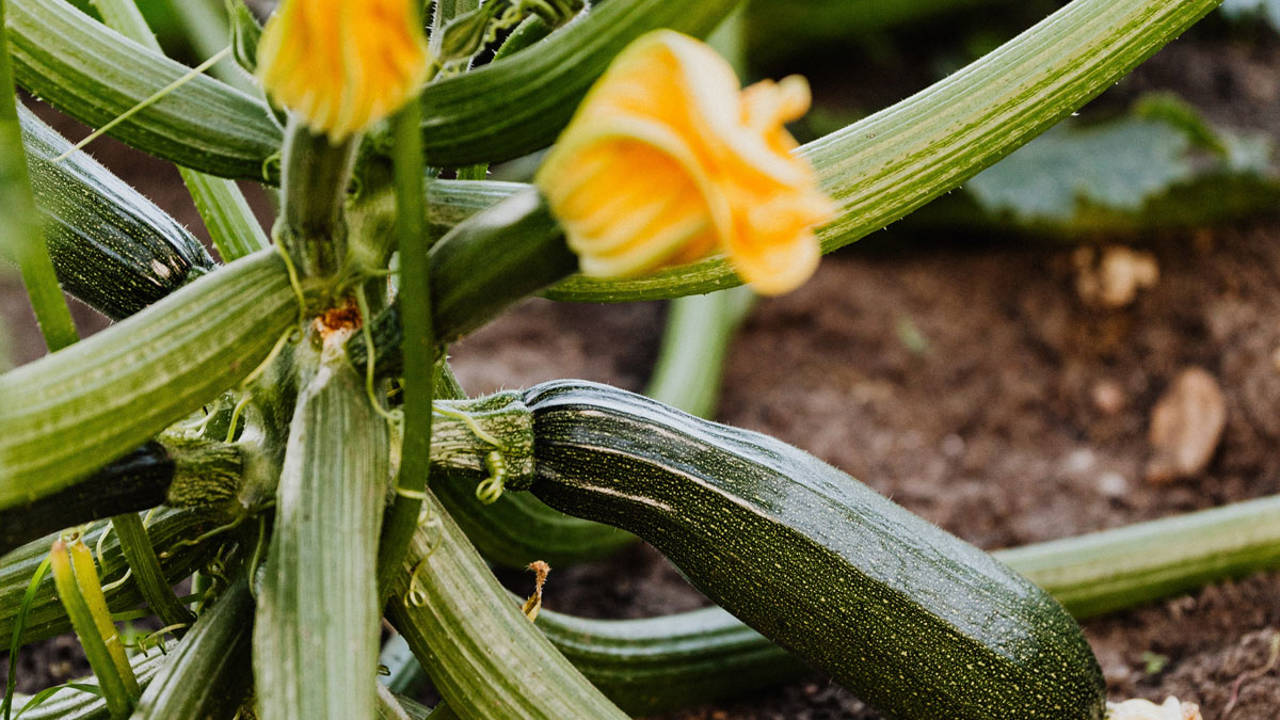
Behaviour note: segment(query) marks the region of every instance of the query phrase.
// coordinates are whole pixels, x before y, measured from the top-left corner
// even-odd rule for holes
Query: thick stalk
[[[23,505],[74,484],[80,477],[131,450],[253,371],[297,318],[298,304],[279,256],[269,249],[198,280],[145,310],[65,350],[0,376],[0,465],[0,509]]]
[[[515,57],[429,87],[423,95],[425,152],[428,163],[438,167],[454,167],[513,158],[551,143],[592,81],[623,46],[647,31],[664,26],[698,36],[710,30],[738,0],[711,0],[688,5],[662,0],[619,0],[603,5],[553,43],[545,43]],[[187,68],[109,31],[60,0],[9,0],[14,3],[15,58],[19,80],[28,89],[90,126],[100,126],[182,77]],[[146,152],[201,171],[227,177],[270,179],[264,163],[281,147],[281,133],[263,102],[211,78],[200,77],[171,91],[169,95],[112,129],[112,135]]]
[[[185,77],[190,69],[118,34],[62,0],[11,0],[9,21],[13,34],[12,50],[17,78],[25,88],[91,127],[100,127]],[[279,151],[282,135],[264,102],[205,75],[190,77],[160,99],[113,128],[111,135],[148,153],[200,171],[228,177],[263,180],[266,160]]]
[[[389,437],[387,421],[376,414],[362,382],[343,355],[340,331],[319,348],[310,347],[322,339],[309,335],[298,350],[303,386],[292,423],[276,496],[276,514],[268,558],[259,592],[253,642],[254,670],[259,716],[264,720],[346,720],[371,717],[375,710],[379,608],[376,570],[377,546],[389,479]]]
[[[157,675],[146,688],[132,716],[133,720],[192,718],[203,720],[230,720],[237,715],[241,702],[247,694],[251,683],[250,660],[250,640],[252,636],[253,602],[246,579],[242,578],[225,591],[209,609],[203,613]]]
[[[267,247],[268,240],[234,181],[217,178],[180,166],[178,170],[189,191],[214,244],[226,263]],[[93,0],[107,26],[157,53],[164,53],[134,0]]]
[[[464,720],[491,720],[495,718],[520,718],[524,720],[621,719],[626,717],[577,671],[523,615],[461,531],[435,499],[429,496],[426,502],[432,519],[416,533],[402,572],[397,575],[388,611],[393,624],[413,650],[452,709]]]
[[[335,145],[326,135],[314,133],[295,118],[290,120],[283,156],[282,195],[281,215],[275,231],[276,239],[289,253],[302,277],[325,277],[333,275],[341,265],[346,255],[346,226],[343,217],[343,208],[354,162],[357,143],[349,138]]]

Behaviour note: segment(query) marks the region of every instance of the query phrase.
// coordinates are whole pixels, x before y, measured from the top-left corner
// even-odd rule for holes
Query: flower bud
[[[594,86],[538,172],[536,182],[563,228],[585,274],[600,277],[629,276],[723,252],[743,280],[764,295],[786,293],[804,282],[815,269],[821,252],[812,227],[834,218],[835,205],[819,188],[815,173],[806,161],[793,153],[797,144],[783,126],[806,112],[810,101],[807,83],[798,75],[741,89],[731,66],[703,43],[671,31],[657,31],[641,37],[622,52]]]
[[[257,49],[258,74],[267,93],[273,100],[296,114],[314,132],[327,134],[334,144],[362,131],[392,113],[417,94],[426,77],[429,61],[426,41],[418,13],[418,0],[286,0],[265,27]]]

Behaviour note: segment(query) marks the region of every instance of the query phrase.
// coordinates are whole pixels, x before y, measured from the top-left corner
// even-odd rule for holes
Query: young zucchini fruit
[[[1051,596],[989,555],[921,519],[816,458],[767,436],[703,421],[643,397],[601,385],[564,380],[534,387],[524,397],[534,414],[536,466],[532,492],[558,510],[625,528],[657,546],[709,598],[895,719],[1001,720],[1018,719],[1099,720],[1104,713],[1104,686],[1098,665],[1076,622]]]
[[[67,292],[117,321],[164,297],[196,277],[213,269],[216,265],[200,243],[173,218],[83,152],[73,152],[64,159],[56,160],[73,147],[68,141],[24,108],[18,109],[34,194],[45,223],[49,250],[61,285]]]

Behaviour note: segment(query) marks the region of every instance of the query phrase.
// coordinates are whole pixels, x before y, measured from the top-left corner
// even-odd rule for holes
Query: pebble
[[[1218,383],[1211,374],[1201,368],[1193,367],[1183,370],[1159,399],[1152,411],[1149,430],[1151,454],[1146,470],[1146,477],[1149,482],[1162,483],[1196,475],[1207,467],[1221,439],[1226,420],[1226,402]]]
[[[1090,390],[1090,397],[1094,407],[1103,414],[1111,416],[1119,413],[1126,407],[1127,399],[1123,387],[1117,382],[1113,380],[1098,380]]]
[[[1103,473],[1097,477],[1096,481],[1098,490],[1104,496],[1111,498],[1123,497],[1129,492],[1129,484],[1127,478],[1119,472],[1110,471]]]

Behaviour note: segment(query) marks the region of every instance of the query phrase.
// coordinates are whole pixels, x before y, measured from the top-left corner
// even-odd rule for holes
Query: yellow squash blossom
[[[314,132],[327,134],[336,144],[396,111],[420,90],[430,64],[426,41],[418,13],[419,0],[285,0],[265,28],[258,47],[258,74],[266,91],[276,102],[292,111]]]
[[[639,38],[620,54],[592,89],[538,172],[536,182],[563,228],[585,274],[604,278],[634,275],[661,267],[695,260],[715,252],[725,252],[736,272],[760,294],[781,294],[801,285],[815,270],[821,252],[812,228],[833,218],[835,204],[819,190],[815,174],[806,161],[791,152],[798,146],[783,125],[807,112],[810,100],[807,82],[799,76],[759,83],[742,90],[732,68],[706,44],[673,31],[657,31]]]

